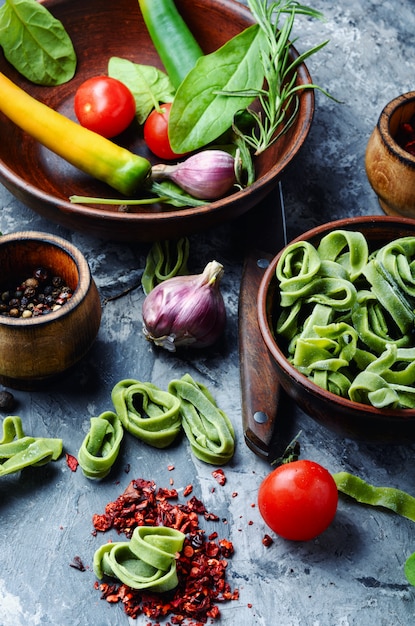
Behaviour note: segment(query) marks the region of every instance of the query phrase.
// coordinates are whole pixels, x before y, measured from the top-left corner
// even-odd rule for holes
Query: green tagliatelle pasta
[[[401,490],[391,487],[375,486],[368,483],[359,477],[346,472],[340,472],[333,475],[338,491],[352,498],[361,504],[384,508],[415,522],[415,498],[411,495]],[[415,553],[408,557],[405,563],[404,570],[407,579],[411,585],[415,586]]]
[[[132,379],[125,379],[116,384],[113,389],[111,395],[116,412],[126,430],[148,444],[158,448],[164,448],[170,445],[178,435],[181,429],[180,400],[172,394],[159,388],[151,383],[145,383]]]
[[[7,416],[3,422],[3,435],[0,441],[0,477],[6,475],[14,473],[31,466],[41,466],[51,461],[55,461],[60,457],[63,447],[63,441],[59,439],[26,436],[23,429],[20,417],[16,416]]]
[[[101,479],[108,475],[118,456],[124,432],[121,421],[116,414],[110,411],[106,411],[98,417],[92,417],[90,420],[90,429],[81,446],[78,453],[78,462],[85,476],[92,479]]]
[[[168,388],[169,392],[175,395],[180,400],[180,410],[182,418],[182,425],[193,452],[196,457],[210,464],[227,464],[233,456],[235,447],[235,436],[233,426],[227,415],[219,408],[207,388],[203,385],[194,381],[190,375],[187,374],[180,379],[171,381]]]
[[[282,254],[276,270],[280,291],[280,311],[275,330],[287,343],[287,356],[294,366],[321,387],[346,398],[378,407],[415,408],[415,236],[397,239],[370,253],[365,237],[359,232],[336,230],[325,236],[316,247],[309,242],[297,242],[287,247]]]
[[[178,584],[178,580],[176,568],[176,559],[183,547],[185,536],[182,532],[172,528],[161,526],[140,526],[135,529],[130,540],[126,542],[117,542],[105,544],[96,550],[93,561],[93,570],[98,579],[102,579],[104,575],[116,578],[123,583],[134,589],[145,589],[156,592],[165,592],[174,589]]]
[[[190,244],[187,237],[183,237],[176,241],[171,241],[167,240],[163,241],[155,242],[152,246],[146,258],[146,263],[141,282],[145,295],[148,295],[152,289],[160,283],[168,279],[178,275],[184,275],[188,273],[187,263],[188,263]]]

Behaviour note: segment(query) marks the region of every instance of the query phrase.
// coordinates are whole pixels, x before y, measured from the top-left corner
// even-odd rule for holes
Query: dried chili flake
[[[190,484],[186,486],[183,492],[183,496],[185,497],[189,496],[192,492],[193,490],[193,486]]]
[[[218,483],[218,484],[222,486],[225,485],[226,481],[226,477],[224,471],[221,469],[217,469],[212,472],[212,475]]]
[[[114,529],[119,533],[124,533],[129,537],[137,525],[162,525],[177,528],[186,534],[183,550],[177,560],[178,587],[174,591],[167,594],[159,593],[150,593],[132,589],[123,584],[95,583],[95,588],[101,592],[101,597],[109,603],[121,603],[127,615],[135,620],[141,614],[151,620],[145,626],[158,626],[158,619],[168,617],[170,625],[193,626],[203,626],[209,620],[214,621],[220,617],[219,603],[239,599],[239,590],[232,590],[226,579],[227,559],[233,554],[233,544],[225,539],[215,541],[218,533],[212,533],[207,540],[204,531],[199,524],[199,514],[206,519],[219,519],[214,514],[208,513],[202,502],[193,496],[185,505],[177,502],[177,494],[176,490],[156,489],[154,482],[140,479],[131,481],[124,493],[113,502],[106,504],[104,515],[93,515],[93,524],[96,531]]]
[[[267,534],[265,534],[262,540],[262,544],[266,547],[268,547],[273,544],[273,539]]]
[[[79,464],[77,458],[70,454],[66,453],[66,463],[69,468],[72,472],[76,472],[77,468]]]

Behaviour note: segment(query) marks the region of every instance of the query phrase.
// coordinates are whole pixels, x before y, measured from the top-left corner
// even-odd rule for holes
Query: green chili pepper
[[[130,541],[105,544],[94,553],[93,566],[95,574],[100,580],[105,575],[117,578],[123,583],[134,589],[145,589],[158,592],[166,592],[178,586],[178,580],[176,568],[176,555],[182,550],[185,537],[183,533],[175,529],[161,526],[157,527],[137,527],[134,531]]]
[[[189,238],[183,237],[176,241],[163,241],[155,242],[151,248],[146,260],[146,264],[141,281],[145,296],[158,284],[168,279],[178,275],[186,275],[188,272],[187,264],[189,255]]]
[[[111,395],[116,412],[126,430],[148,444],[158,448],[164,448],[170,445],[181,431],[180,400],[170,393],[161,390],[151,383],[145,383],[131,379],[121,381],[114,386]]]
[[[183,429],[190,443],[191,448],[196,457],[210,464],[226,464],[233,457],[235,445],[235,436],[233,426],[226,414],[218,408],[211,394],[205,386],[194,381],[190,375],[186,374],[179,380],[172,380],[168,387],[168,391],[179,398]]]
[[[96,417],[90,418],[90,429],[81,446],[78,455],[78,462],[85,476],[92,479],[101,479],[108,475],[118,456],[124,432],[121,421],[117,415],[109,410]]]
[[[138,0],[145,24],[155,47],[161,59],[173,86],[177,88],[188,73],[203,54],[201,49],[181,16],[172,0]]]

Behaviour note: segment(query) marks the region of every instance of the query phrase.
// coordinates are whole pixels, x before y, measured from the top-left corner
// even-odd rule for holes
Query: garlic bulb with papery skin
[[[223,275],[224,270],[222,265],[216,261],[212,261],[206,265],[202,274],[182,276],[177,276],[166,280],[156,286],[145,298],[142,311],[143,317],[143,331],[147,340],[170,351],[175,351],[178,346],[185,346],[201,348],[212,345],[223,332],[226,321],[226,311],[224,301],[220,289],[220,280]]]
[[[211,149],[196,153],[184,161],[173,165],[160,164],[153,166],[151,175],[154,180],[163,179],[171,180],[184,190],[197,199],[206,200],[218,199],[228,192],[236,182],[235,169],[235,160],[230,154],[222,150]]]

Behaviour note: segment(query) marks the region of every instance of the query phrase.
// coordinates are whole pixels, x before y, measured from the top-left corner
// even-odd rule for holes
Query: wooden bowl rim
[[[284,247],[271,261],[263,276],[258,293],[257,307],[258,321],[263,339],[272,357],[289,378],[302,387],[310,394],[323,400],[339,406],[351,413],[366,413],[368,418],[391,417],[399,418],[405,421],[415,419],[415,409],[391,409],[381,410],[369,405],[354,402],[321,388],[290,364],[277,343],[269,323],[269,301],[272,296],[270,292],[272,288],[276,283],[276,268],[283,252],[286,247]],[[341,219],[317,226],[292,240],[287,246],[300,241],[309,240],[319,237],[333,230],[340,229],[359,230],[359,226],[372,223],[382,223],[386,226],[390,223],[397,223],[403,226],[407,224],[414,228],[415,220],[403,217],[381,216],[361,216]]]

